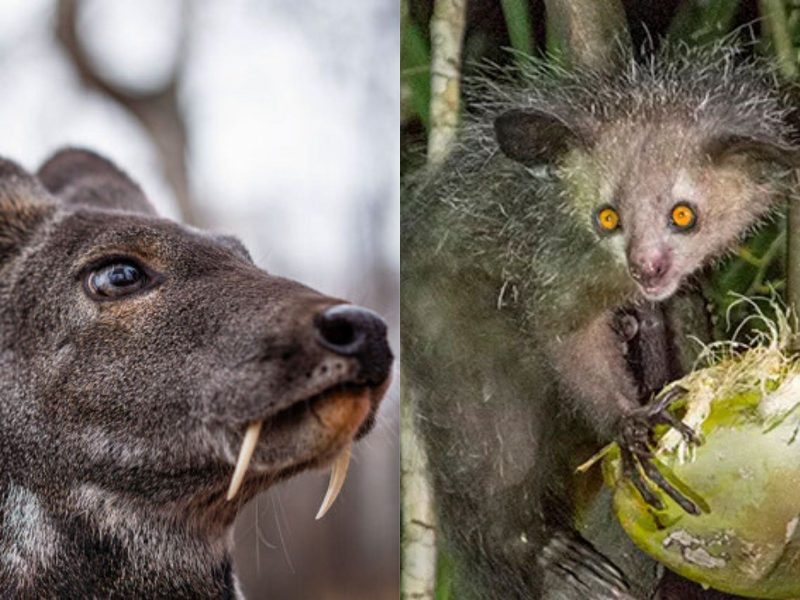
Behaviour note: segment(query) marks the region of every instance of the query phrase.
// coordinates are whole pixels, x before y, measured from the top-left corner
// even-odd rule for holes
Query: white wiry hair
[[[521,57],[516,67],[506,69],[488,67],[482,76],[466,84],[465,94],[470,111],[467,115],[465,130],[485,128],[487,119],[511,109],[532,109],[552,115],[565,123],[592,127],[633,115],[661,116],[666,112],[672,116],[682,115],[698,124],[713,122],[719,125],[728,124],[741,133],[785,141],[786,98],[779,92],[777,72],[773,63],[767,59],[746,55],[743,48],[725,43],[707,46],[667,45],[640,60],[635,59],[631,53],[620,48],[616,68],[602,71],[579,68],[571,69],[560,66],[558,62]]]

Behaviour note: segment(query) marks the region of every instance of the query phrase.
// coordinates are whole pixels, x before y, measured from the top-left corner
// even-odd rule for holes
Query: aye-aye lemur
[[[4,598],[231,598],[238,595],[230,562],[231,526],[239,508],[259,491],[302,470],[334,464],[339,476],[352,440],[368,431],[388,381],[391,359],[384,322],[373,313],[258,269],[235,238],[210,234],[158,217],[138,186],[107,160],[87,151],[67,150],[54,155],[34,176],[8,160],[0,160],[0,569],[0,589]]]
[[[410,391],[419,408],[419,422],[427,447],[442,530],[463,582],[458,598],[649,598],[657,591],[661,571],[622,535],[590,476],[574,476],[574,467],[611,439],[621,443],[627,472],[647,502],[658,505],[650,486],[661,487],[691,514],[698,508],[664,481],[648,460],[647,439],[654,424],[672,421],[661,407],[647,406],[652,392],[686,367],[671,341],[685,324],[671,321],[668,301],[679,302],[693,275],[731,248],[784,197],[799,150],[789,123],[791,110],[770,65],[723,46],[707,49],[667,49],[638,62],[627,56],[613,72],[566,70],[532,59],[527,65],[471,83],[464,126],[447,161],[411,181],[403,210],[403,339]],[[631,313],[650,315],[666,310],[663,320],[638,319],[663,334],[639,346],[638,368],[633,368],[628,342],[637,336],[637,320],[626,322]],[[641,372],[657,373],[643,386]],[[690,598],[689,585],[675,597]]]

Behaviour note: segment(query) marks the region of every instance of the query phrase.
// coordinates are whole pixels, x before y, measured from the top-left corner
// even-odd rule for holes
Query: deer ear
[[[68,204],[89,206],[104,209],[116,209],[156,216],[156,212],[145,196],[140,187],[110,161],[91,151],[75,148],[62,150],[53,155],[39,170],[38,177],[49,191],[63,202]]]
[[[725,133],[713,137],[706,142],[703,151],[715,162],[720,162],[736,156],[747,156],[760,161],[769,162],[792,168],[800,167],[800,148],[784,142],[762,139],[735,133]]]
[[[525,110],[511,110],[497,117],[494,122],[495,135],[502,152],[510,158],[528,166],[535,166],[552,162],[572,147],[588,145],[587,139],[575,129],[567,125],[561,120],[553,115],[541,111]]]
[[[0,266],[17,254],[29,241],[39,226],[54,212],[55,208],[49,195],[36,178],[14,162],[0,158]]]

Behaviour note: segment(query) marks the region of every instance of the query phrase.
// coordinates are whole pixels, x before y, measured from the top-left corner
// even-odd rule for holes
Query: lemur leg
[[[602,439],[615,439],[620,445],[624,470],[646,502],[660,508],[660,502],[649,486],[654,485],[660,487],[674,499],[689,513],[696,514],[699,510],[694,503],[672,487],[660,474],[651,461],[650,441],[653,427],[661,423],[676,424],[667,411],[669,401],[642,406],[642,386],[638,385],[631,371],[626,344],[621,340],[618,330],[619,319],[611,310],[566,336],[555,337],[550,343],[550,356],[569,397]],[[657,312],[651,320],[641,319],[636,336],[639,350],[647,362],[642,364],[642,372],[648,388],[657,388],[669,379],[666,352],[659,329],[664,324]],[[690,441],[697,440],[691,432],[681,428],[681,433]]]

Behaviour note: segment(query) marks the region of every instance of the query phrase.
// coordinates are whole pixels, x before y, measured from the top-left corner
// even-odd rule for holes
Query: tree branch
[[[415,402],[406,385],[401,382],[401,447],[402,543],[401,598],[418,600],[433,600],[435,595],[437,552],[434,501],[430,483],[425,451],[417,432]],[[446,157],[454,140],[459,120],[461,56],[466,16],[466,0],[436,0],[430,25],[431,37],[431,86],[430,125],[428,143],[428,160],[430,164],[441,163]]]
[[[109,80],[98,71],[78,34],[78,24],[79,0],[59,0],[57,9],[56,36],[84,85],[114,101],[138,120],[145,129],[157,148],[164,174],[174,193],[183,221],[196,225],[201,224],[196,210],[191,198],[186,161],[187,143],[187,130],[184,117],[178,101],[178,92],[180,76],[185,59],[185,28],[181,34],[181,43],[173,74],[160,88],[143,92],[127,88]]]
[[[407,385],[401,379],[401,476],[402,516],[401,533],[402,537],[401,598],[409,600],[431,600],[435,597],[437,554],[436,524],[433,497],[428,475],[428,465],[424,448],[419,439],[416,426],[415,404]]]
[[[605,0],[601,2],[594,0],[545,0],[548,30],[548,46],[551,52],[562,56],[568,64],[585,66],[594,69],[604,69],[610,67],[618,43],[631,43],[624,10],[620,0]]]
[[[431,37],[431,95],[430,128],[428,143],[428,161],[433,164],[439,163],[446,157],[454,138],[459,120],[461,54],[466,15],[466,0],[436,0],[430,25]]]
[[[800,349],[800,341],[797,331],[798,327],[797,318],[800,312],[800,208],[797,204],[800,200],[792,193],[788,200],[787,230],[786,287],[787,306],[790,313],[790,320],[794,333],[790,348],[796,352]],[[760,0],[759,7],[764,20],[764,25],[784,79],[791,82],[796,82],[798,77],[798,68],[786,11],[782,0]],[[800,183],[800,171],[795,171],[794,178]]]

